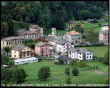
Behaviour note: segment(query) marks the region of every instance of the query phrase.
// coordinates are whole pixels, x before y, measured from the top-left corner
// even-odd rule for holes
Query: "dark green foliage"
[[[84,31],[83,24],[81,23],[77,23],[75,26],[75,30],[78,32],[82,33],[82,35]]]
[[[71,78],[68,76],[66,79],[66,84],[71,84]]]
[[[65,74],[69,76],[70,74],[70,68],[68,67],[66,67],[65,72]]]
[[[100,61],[104,64],[108,65],[109,63],[109,55],[107,51],[104,56],[105,57],[100,57]]]
[[[35,47],[35,43],[34,40],[30,39],[25,39],[24,41],[23,39],[23,44],[26,46],[28,46],[33,49]]]
[[[11,50],[10,47],[5,47],[4,50],[7,54],[7,56],[10,51]]]
[[[24,82],[24,80],[27,76],[27,75],[24,70],[25,69],[12,68],[13,69],[2,68],[1,71],[1,75],[2,73],[1,78],[2,82],[5,83],[19,83]]]
[[[72,65],[76,65],[77,63],[77,61],[73,59],[74,60],[70,60],[72,61],[68,64]]]
[[[10,36],[14,34],[13,24],[12,20],[16,20],[17,21],[30,23],[39,24],[39,25],[44,27],[45,28],[50,28],[55,27],[60,30],[64,30],[65,28],[65,23],[69,21],[74,19],[75,20],[80,20],[95,19],[99,19],[103,17],[103,13],[104,11],[108,11],[108,2],[104,1],[92,1],[88,2],[84,1],[70,1],[72,2],[66,1],[53,1],[55,2],[49,1],[43,1],[45,2],[39,1],[26,1],[28,2],[23,1],[19,2],[15,1],[2,1],[6,4],[4,5],[2,2],[1,7],[1,36],[3,37]],[[21,23],[20,22],[21,28],[23,28],[23,24]],[[83,30],[81,29],[80,29],[81,31]]]
[[[86,31],[86,36],[85,40],[88,41],[90,41],[91,44],[94,44],[98,42],[98,33],[93,29],[88,29],[90,30]]]
[[[49,76],[50,78],[51,73],[50,75],[50,68],[48,67],[44,67],[40,68],[40,69],[38,73],[38,77],[40,81],[46,81]]]
[[[1,55],[1,66],[5,64],[12,65],[13,65],[13,59],[8,57],[9,56]]]
[[[64,64],[64,61],[62,59],[58,59],[58,64]]]
[[[75,68],[72,70],[72,74],[75,76],[78,76],[79,72],[77,68]]]
[[[84,61],[79,61],[78,64],[79,67],[86,67],[86,62]]]

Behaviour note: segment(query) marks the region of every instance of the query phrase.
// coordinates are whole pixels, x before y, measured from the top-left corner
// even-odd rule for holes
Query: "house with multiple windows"
[[[99,42],[104,43],[102,44],[108,45],[109,43],[110,34],[109,27],[107,26],[103,26],[102,28],[101,26],[101,31],[99,31]]]
[[[60,39],[56,41],[56,52],[59,53],[66,53],[67,52],[69,48],[73,47],[75,46],[71,43],[65,40],[61,39]]]
[[[75,47],[71,48],[68,50],[68,57],[70,57],[72,59],[85,60],[92,60],[93,58],[93,52],[85,49],[83,48],[73,48]]]
[[[67,33],[63,36],[63,40],[64,39],[74,44],[75,45],[80,45],[82,42],[82,34],[78,32],[74,31],[68,31],[70,32],[65,32]]]
[[[53,52],[52,47],[53,46],[49,44],[44,42],[40,42],[36,44],[35,45],[35,54],[36,54],[40,56],[48,57],[52,56]]]
[[[8,37],[1,39],[1,49],[2,49],[6,47],[15,47],[13,46],[21,45],[24,39],[25,38],[23,38],[19,36],[15,37],[16,36],[10,36],[12,37]]]
[[[34,55],[33,51],[30,47],[24,46],[17,46],[13,48],[12,47],[11,53],[11,57],[15,59],[24,58],[29,57],[33,57]]]

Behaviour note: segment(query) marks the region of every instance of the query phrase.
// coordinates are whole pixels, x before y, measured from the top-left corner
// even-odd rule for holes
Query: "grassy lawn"
[[[80,48],[85,48],[89,50],[93,51],[94,55],[95,56],[99,57],[103,57],[104,55],[108,50],[108,46],[98,46],[96,47],[82,47]]]
[[[48,83],[51,84],[53,83],[56,84],[54,83],[59,84],[65,84],[65,81],[67,76],[65,75],[64,71],[67,66],[70,67],[71,71],[74,66],[66,65],[56,65],[55,66],[54,61],[43,60],[42,62],[34,63],[29,64],[21,65],[19,67],[24,69],[28,75],[28,77],[26,79],[25,83],[35,84],[33,83],[40,84],[44,84]],[[87,64],[91,66],[96,65],[98,65],[99,69],[99,71],[105,72],[105,74],[100,74],[94,73],[92,69],[84,68],[79,68],[78,66],[79,72],[80,70],[79,76],[73,76],[71,73],[70,77],[71,76],[72,83],[75,84],[105,84],[108,77],[108,67],[100,62],[87,62]],[[37,76],[38,70],[43,66],[49,66],[51,71],[51,77],[49,77],[47,81],[39,81]]]
[[[53,83],[56,84],[54,83],[59,84],[65,84],[65,81],[67,77],[64,72],[66,67],[70,67],[71,72],[74,66],[68,65],[69,64],[62,65],[58,65],[54,64],[54,61],[50,60],[44,60],[41,62],[33,63],[21,65],[17,66],[20,68],[23,68],[26,72],[28,75],[28,77],[27,77],[25,82],[23,83],[38,84],[48,84],[46,83],[51,84]],[[100,62],[88,61],[90,62],[86,62],[88,63],[86,64],[90,66],[83,68],[78,67],[80,74],[79,72],[79,76],[73,76],[72,74],[70,75],[71,77],[72,84],[105,84],[108,77],[108,66],[103,64]],[[47,81],[39,81],[37,76],[38,70],[43,66],[49,66],[51,71],[51,77],[49,77]],[[107,52],[107,46],[104,46],[100,47],[84,47],[90,50],[93,50],[94,54],[94,55],[99,56],[104,56],[105,52],[106,50]],[[98,74],[94,72],[92,68],[95,64],[95,66],[97,65],[99,69],[97,70],[105,73],[106,74]]]
[[[92,29],[92,28],[96,30],[94,31],[100,31],[101,29],[101,27],[99,27],[99,23],[95,23],[85,22],[84,24],[84,28],[85,30]],[[101,22],[101,26],[102,25],[108,24],[108,22]]]

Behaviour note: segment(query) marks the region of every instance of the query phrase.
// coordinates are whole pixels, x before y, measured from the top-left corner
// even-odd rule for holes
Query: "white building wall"
[[[93,53],[91,52],[87,51],[85,52],[86,60],[90,60],[93,59]]]

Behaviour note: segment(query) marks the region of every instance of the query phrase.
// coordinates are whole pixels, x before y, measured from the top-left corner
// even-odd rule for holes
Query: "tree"
[[[101,57],[100,60],[103,64],[109,65],[109,55],[107,51],[104,56],[105,57]]]
[[[79,73],[78,69],[76,68],[75,67],[72,71],[72,74],[75,76],[77,76]]]
[[[58,64],[64,64],[64,61],[62,59],[58,59]]]
[[[72,62],[68,63],[71,65],[76,65],[77,63],[78,62],[74,59],[70,61]]]
[[[75,26],[75,30],[78,32],[82,33],[83,35],[84,29],[83,30],[84,25],[80,22],[81,23],[77,23]]]
[[[7,56],[10,51],[11,50],[10,47],[6,47],[5,46],[4,50],[5,52],[6,50]]]
[[[79,61],[78,64],[79,67],[85,67],[86,65],[85,61]]]
[[[14,68],[15,69],[11,69],[12,73],[12,77],[11,75],[12,78],[9,78],[13,80],[11,81],[15,83],[19,83],[24,82],[24,80],[27,76],[26,71],[25,73],[24,69]]]
[[[48,67],[44,67],[40,68],[40,69],[38,73],[38,77],[40,81],[44,81],[47,80],[48,77],[50,77],[50,68]]]
[[[70,68],[68,67],[66,67],[65,72],[65,74],[69,76],[70,74]]]
[[[68,76],[66,80],[66,84],[71,84],[71,78]]]
[[[24,80],[27,76],[26,71],[25,73],[24,69],[12,68],[13,69],[2,68],[2,72],[1,70],[2,76],[1,74],[2,82],[5,83],[19,83],[24,82]]]
[[[94,44],[98,42],[98,33],[94,31],[96,30],[92,29],[88,29],[90,30],[86,31],[86,36],[85,40],[88,41],[90,41],[90,43]]]

